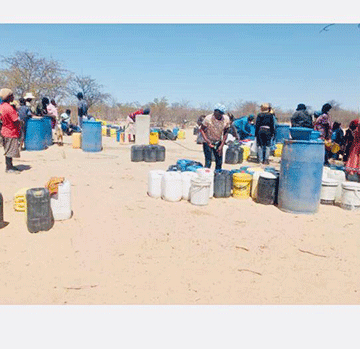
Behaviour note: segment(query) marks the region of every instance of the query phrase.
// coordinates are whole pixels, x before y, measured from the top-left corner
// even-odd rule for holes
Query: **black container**
[[[111,137],[111,127],[109,126],[107,126],[106,132],[106,136],[109,137]]]
[[[227,170],[215,170],[214,175],[214,192],[213,196],[216,198],[227,198],[231,196],[232,182],[232,174]]]
[[[279,178],[280,177],[275,174],[276,173],[268,172],[274,176],[274,178],[267,178],[261,175],[260,175],[258,180],[257,195],[257,202],[266,205],[272,205],[277,204],[277,198],[278,190]]]
[[[239,151],[236,147],[230,146],[232,147],[228,147],[225,154],[225,163],[228,164],[237,164],[238,162],[239,155]]]
[[[241,164],[243,161],[243,153],[244,151],[242,147],[238,146],[237,145],[238,153],[238,164]]]
[[[165,161],[165,155],[166,151],[165,146],[157,145],[156,146],[156,161],[162,162]]]
[[[131,161],[134,162],[139,162],[144,161],[144,147],[146,146],[140,145],[134,145],[132,146],[131,147]]]
[[[0,194],[0,227],[1,229],[4,225],[4,218],[3,203],[3,197],[1,193]]]
[[[147,145],[145,146],[144,147],[143,154],[143,158],[145,162],[156,162],[157,156],[157,146],[155,145]]]
[[[31,233],[35,233],[41,231],[47,231],[51,229],[54,224],[54,220],[51,208],[50,201],[50,195],[48,189],[44,188],[33,188],[26,191],[26,219],[28,231]]]

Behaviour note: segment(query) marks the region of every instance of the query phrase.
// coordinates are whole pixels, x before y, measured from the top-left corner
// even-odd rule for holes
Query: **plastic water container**
[[[360,183],[350,182],[343,182],[341,185],[342,187],[341,208],[348,210],[359,210],[360,208]]]
[[[75,149],[80,149],[81,147],[81,142],[82,136],[80,132],[74,132],[72,135],[72,147]]]
[[[102,149],[102,139],[101,126],[101,122],[91,121],[83,121],[82,132],[82,150],[86,152],[100,152]]]
[[[278,206],[282,211],[294,213],[300,213],[309,214],[317,212],[320,202],[320,195],[322,183],[324,156],[325,151],[323,142],[295,140],[285,140],[284,144],[280,171],[278,201]]]
[[[209,180],[210,182],[210,188],[209,197],[211,198],[213,197],[214,189],[214,171],[210,169],[206,168],[200,168],[196,170],[196,173],[198,173],[200,178]]]
[[[154,145],[145,145],[143,151],[143,157],[145,162],[156,162],[157,156],[157,147]]]
[[[50,195],[48,189],[44,188],[33,188],[27,190],[26,195],[26,220],[28,231],[31,233],[35,233],[41,231],[48,231],[53,227],[54,223],[54,219],[52,213],[50,202]]]
[[[290,134],[292,139],[295,140],[307,140],[307,141],[311,140],[311,135],[313,131],[313,129],[301,127],[290,127]]]
[[[290,137],[290,125],[284,124],[277,124],[275,127],[275,143],[283,143],[285,139],[289,139]]]
[[[0,194],[0,229],[4,227],[5,223],[4,220],[4,216],[3,201],[3,197],[1,193]]]
[[[251,189],[251,197],[255,200],[257,199],[258,189],[258,183],[260,176],[264,171],[262,169],[258,171],[250,171],[250,174],[252,174]]]
[[[178,172],[165,172],[165,173],[162,178],[161,185],[161,196],[164,200],[172,202],[180,201],[182,197],[182,181],[181,174]]]
[[[177,136],[178,139],[181,140],[185,139],[185,131],[183,130],[179,130]]]
[[[199,177],[192,178],[191,180],[190,195],[190,200],[191,204],[201,206],[208,205],[210,196],[211,179],[204,177],[197,176]]]
[[[161,196],[161,184],[162,178],[166,171],[162,170],[150,170],[148,176],[148,190],[147,192],[150,197],[155,198],[160,198]]]
[[[52,137],[52,118],[46,116],[42,118],[43,123],[44,123],[45,141],[45,145],[48,146],[52,145],[53,144]]]
[[[250,191],[251,187],[252,175],[251,175],[247,173],[234,173],[233,176],[233,197],[236,198],[242,199],[246,199],[250,197]]]
[[[131,161],[134,162],[140,162],[144,160],[144,145],[132,145],[131,148]]]
[[[182,184],[182,199],[187,200],[191,199],[190,198],[190,194],[191,180],[198,177],[198,175],[196,172],[188,171],[183,171],[185,172],[181,172]]]
[[[104,126],[102,126],[102,136],[106,136],[107,134],[107,128],[104,124]]]
[[[64,182],[58,185],[58,193],[50,195],[50,202],[54,220],[58,220],[57,221],[70,219],[72,214],[71,203],[71,185],[68,180],[64,180]]]
[[[243,150],[243,160],[245,160],[245,161],[249,158],[250,154],[250,147],[248,146],[242,145],[241,147]]]
[[[235,147],[228,147],[225,154],[225,163],[228,164],[236,164],[238,163],[239,155],[239,149]]]
[[[278,177],[273,174],[274,173],[264,171],[259,174],[258,186],[257,195],[257,202],[261,204],[268,205],[274,205],[276,202],[277,193],[278,189]]]
[[[165,156],[166,150],[165,146],[157,145],[156,146],[156,161],[161,162],[165,161]]]
[[[40,151],[46,149],[45,134],[45,124],[42,119],[32,118],[30,118],[26,123],[26,134],[24,142],[25,142],[25,147],[27,151]]]
[[[329,169],[325,166],[324,165],[324,169],[327,168],[327,178],[333,179],[337,181],[338,181],[339,185],[336,190],[335,197],[335,203],[337,203],[341,201],[342,192],[342,188],[341,183],[346,182],[346,175],[344,171],[340,170]]]
[[[340,183],[336,180],[329,178],[323,178],[322,180],[322,184],[320,196],[320,203],[323,204],[333,205],[335,202],[335,198],[337,190],[337,189],[340,185]]]
[[[177,137],[179,132],[179,128],[178,127],[174,127],[176,128],[173,128],[172,133],[173,131],[173,134]]]
[[[149,143],[153,145],[157,145],[159,140],[159,133],[157,132],[150,132],[149,141]]]
[[[217,198],[227,198],[231,196],[232,182],[232,174],[227,170],[215,170],[214,175],[214,197]]]

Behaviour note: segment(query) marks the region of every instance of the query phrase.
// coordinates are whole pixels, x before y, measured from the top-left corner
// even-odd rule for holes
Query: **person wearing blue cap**
[[[204,140],[203,144],[203,148],[205,159],[205,167],[210,169],[211,165],[212,151],[215,157],[216,170],[220,170],[222,167],[222,153],[223,149],[231,123],[229,118],[226,114],[225,116],[226,108],[224,105],[218,103],[214,107],[214,112],[206,116],[203,121],[200,127],[200,132],[202,135]]]

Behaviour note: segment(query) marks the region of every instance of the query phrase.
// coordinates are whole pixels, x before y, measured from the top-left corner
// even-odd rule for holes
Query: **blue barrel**
[[[45,124],[42,119],[39,119],[31,118],[27,120],[26,125],[25,148],[29,151],[40,151],[46,149],[45,134]]]
[[[42,122],[43,120],[45,127],[44,125],[45,133],[45,145],[48,146],[49,146],[53,144],[52,137],[52,118],[46,116],[42,118]]]
[[[85,121],[83,122],[82,133],[82,150],[86,152],[100,152],[102,149],[102,135],[101,122],[99,121]]]
[[[289,139],[290,137],[290,125],[284,124],[277,124],[275,127],[275,143],[283,143],[285,139]]]
[[[282,211],[294,213],[302,213],[309,214],[317,212],[320,202],[320,195],[322,183],[322,177],[325,149],[324,142],[298,140],[285,140],[283,146],[279,180],[278,201],[278,206]]]
[[[174,128],[173,129],[173,133],[177,138],[179,130],[179,129],[180,128],[176,127]]]

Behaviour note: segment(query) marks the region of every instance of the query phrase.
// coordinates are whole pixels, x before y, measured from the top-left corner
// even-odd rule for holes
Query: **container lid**
[[[234,173],[233,176],[233,178],[242,179],[250,180],[252,179],[252,175],[247,173]]]
[[[301,140],[289,139],[285,139],[284,142],[286,144],[305,144],[320,145],[324,145],[324,141],[320,140]]]
[[[259,176],[264,178],[271,179],[276,179],[276,176],[273,174],[269,172],[261,172]]]
[[[355,190],[360,190],[360,183],[348,181],[346,182],[342,182],[342,187],[346,189]]]

